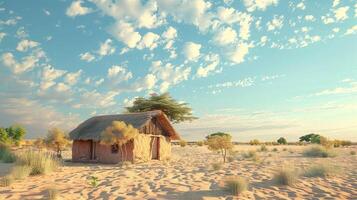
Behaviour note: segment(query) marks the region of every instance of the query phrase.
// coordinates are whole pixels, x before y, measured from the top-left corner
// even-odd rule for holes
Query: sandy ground
[[[278,146],[279,152],[271,152],[274,147],[268,146],[269,152],[258,152],[262,162],[250,161],[239,156],[233,161],[225,164],[221,170],[213,170],[211,164],[220,161],[220,157],[215,153],[210,152],[206,147],[182,147],[174,146],[173,151],[173,159],[169,162],[152,161],[148,163],[135,164],[125,167],[121,167],[117,165],[77,164],[67,162],[60,170],[49,175],[28,177],[24,180],[17,181],[9,187],[0,187],[0,199],[46,199],[45,189],[54,187],[58,189],[60,198],[68,200],[73,199],[77,200],[84,199],[214,199],[346,199],[357,199],[357,157],[349,154],[351,150],[357,151],[357,147],[338,148],[339,156],[332,158],[311,158],[301,157],[302,146]],[[284,165],[294,166],[301,169],[305,168],[311,164],[322,161],[329,162],[341,166],[341,174],[326,178],[316,178],[300,177],[295,186],[278,186],[271,181],[274,171]],[[228,192],[221,189],[220,185],[225,176],[239,175],[248,179],[250,183],[249,190],[238,197],[234,197]],[[100,185],[94,188],[88,184],[88,176],[98,176]],[[234,148],[239,151],[245,151],[250,149],[257,150],[259,146],[238,145]],[[0,164],[0,176],[5,174],[11,164]],[[283,152],[283,148],[288,149]]]

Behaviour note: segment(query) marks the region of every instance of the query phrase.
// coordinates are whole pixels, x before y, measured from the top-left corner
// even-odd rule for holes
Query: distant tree
[[[280,144],[287,144],[287,140],[283,137],[281,137],[276,141]]]
[[[312,134],[308,134],[300,137],[299,140],[300,142],[304,142],[313,143],[319,140],[318,138],[319,136],[318,134],[310,133]]]
[[[227,151],[231,151],[233,148],[233,144],[231,140],[232,137],[228,134],[222,134],[218,135],[213,135],[215,136],[208,137],[207,141],[208,149],[212,150],[213,151],[217,151],[221,154],[224,163],[226,162],[227,152]]]
[[[210,137],[219,136],[224,136],[231,137],[231,135],[227,133],[221,132],[215,132],[217,133],[213,133],[207,136],[206,135],[206,139],[209,139]]]
[[[124,148],[124,152],[122,147],[129,141],[134,138],[139,134],[139,131],[131,125],[121,121],[113,121],[111,125],[106,128],[101,134],[101,143],[103,143],[109,145],[118,145],[120,149],[121,157],[126,159],[124,160],[126,160],[127,156],[126,148]]]
[[[180,103],[171,97],[168,93],[165,93],[161,95],[152,95],[147,99],[142,97],[136,98],[133,104],[134,105],[130,107],[126,107],[127,112],[140,112],[156,110],[160,110],[165,113],[170,120],[174,123],[177,123],[185,121],[191,121],[197,118],[192,115],[192,110],[188,105],[187,103]]]
[[[65,148],[69,141],[64,131],[58,128],[51,128],[53,129],[49,130],[47,135],[44,141],[48,147],[52,148],[56,151],[57,155],[57,157],[62,158],[62,152]]]
[[[180,140],[179,143],[180,146],[183,147],[187,146],[187,141],[183,140]]]
[[[248,143],[251,145],[259,145],[260,143],[261,142],[257,139],[253,139],[255,140],[252,140]]]
[[[8,134],[5,128],[1,128],[0,126],[0,143],[7,143],[8,141]]]
[[[13,125],[8,128],[5,129],[8,134],[8,138],[12,141],[11,142],[17,145],[19,145],[20,141],[22,140],[26,133],[26,129],[20,125],[16,124],[17,125]]]

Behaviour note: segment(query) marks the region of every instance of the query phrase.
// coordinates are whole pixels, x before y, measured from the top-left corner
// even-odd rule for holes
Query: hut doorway
[[[90,160],[96,160],[97,156],[96,155],[96,142],[92,140],[90,140],[90,150],[89,154],[90,156]]]
[[[151,137],[151,148],[152,160],[158,160],[159,158],[159,139],[161,138],[157,137]]]

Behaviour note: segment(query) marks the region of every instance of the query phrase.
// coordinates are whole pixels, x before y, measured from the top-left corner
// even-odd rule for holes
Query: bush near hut
[[[65,132],[58,128],[54,128],[50,130],[49,131],[44,141],[48,147],[53,148],[56,152],[58,158],[62,158],[62,152],[66,147],[69,142],[69,140]]]

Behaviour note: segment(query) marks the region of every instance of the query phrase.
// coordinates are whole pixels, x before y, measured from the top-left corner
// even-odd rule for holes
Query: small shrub
[[[280,137],[277,141],[278,144],[287,144],[287,140],[283,137]]]
[[[99,183],[99,181],[98,177],[94,176],[91,176],[87,179],[89,180],[89,184],[93,187],[97,187]]]
[[[46,193],[49,200],[54,200],[58,199],[59,193],[59,191],[55,188],[48,188],[47,190],[46,188]]]
[[[356,155],[356,151],[350,151],[350,155]]]
[[[214,170],[218,170],[222,169],[223,165],[222,163],[218,162],[216,163],[212,163],[212,169]]]
[[[291,186],[295,184],[297,180],[297,172],[295,170],[288,168],[284,167],[276,172],[273,179],[276,184],[281,185],[286,185]]]
[[[331,150],[326,148],[327,147],[319,146],[312,146],[303,151],[303,155],[307,157],[324,157],[322,158],[329,157],[335,157],[336,155],[336,153]]]
[[[273,148],[272,151],[274,152],[278,152],[278,149],[277,148]]]
[[[0,186],[5,187],[9,186],[14,182],[14,178],[10,175],[3,177],[0,179]]]
[[[228,157],[227,158],[228,162],[232,162],[236,159],[234,157],[230,156]]]
[[[30,166],[25,165],[23,166],[15,166],[12,168],[10,173],[13,178],[17,180],[18,179],[23,179],[29,176],[32,170]]]
[[[204,144],[204,142],[203,141],[199,141],[195,144],[197,144],[197,146],[203,146]]]
[[[284,148],[281,150],[286,151],[287,151],[287,148]]]
[[[272,157],[272,154],[270,153],[266,156],[271,157]]]
[[[229,177],[231,178],[227,178],[224,182],[225,189],[230,192],[234,195],[238,196],[239,195],[243,192],[247,190],[249,186],[249,183],[244,178],[240,177]]]
[[[337,172],[338,174],[339,169],[338,167],[331,165],[327,163],[322,163],[314,165],[313,165],[308,168],[305,172],[305,176],[310,177],[324,177],[336,174]]]
[[[180,146],[183,147],[187,146],[187,141],[183,140],[180,140],[179,143]]]
[[[259,150],[259,151],[264,152],[268,151],[267,147],[264,145],[262,145]]]
[[[46,174],[55,170],[59,167],[60,163],[56,156],[48,152],[38,151],[28,151],[21,153],[18,157],[16,165],[24,166],[28,166],[32,169],[30,175],[33,175]]]

